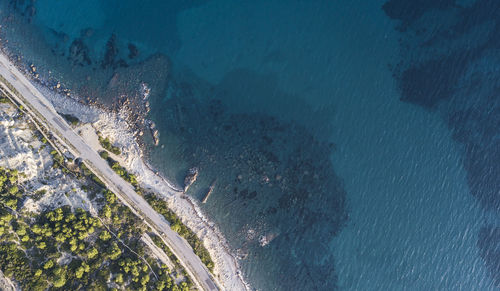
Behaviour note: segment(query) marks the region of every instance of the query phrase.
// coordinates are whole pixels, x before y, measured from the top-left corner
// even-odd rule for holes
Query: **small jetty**
[[[207,192],[202,200],[202,203],[206,203],[209,197],[212,193],[215,187],[216,182],[217,180],[215,179],[211,184]]]
[[[194,167],[189,169],[187,175],[185,176],[184,183],[184,193],[186,193],[186,192],[191,185],[195,182],[198,176],[199,171],[197,167]]]

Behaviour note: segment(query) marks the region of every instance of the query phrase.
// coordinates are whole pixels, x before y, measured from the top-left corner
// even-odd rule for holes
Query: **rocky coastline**
[[[59,112],[76,116],[81,122],[92,124],[94,129],[110,137],[113,142],[123,149],[121,162],[131,172],[137,176],[139,181],[146,189],[150,189],[158,193],[178,193],[182,191],[179,186],[162,176],[146,162],[148,137],[144,136],[146,131],[151,133],[149,139],[153,140],[153,144],[157,144],[158,135],[153,122],[147,119],[149,89],[145,83],[139,89],[133,98],[122,96],[110,107],[97,99],[80,98],[63,84],[55,79],[45,79],[37,73],[37,65],[24,63],[22,57],[10,54],[4,47],[0,47],[0,51],[14,61],[16,66],[30,78],[34,84],[53,104]],[[182,197],[168,194],[164,194],[169,205],[185,224],[199,236],[215,261],[215,273],[226,290],[250,290],[250,286],[243,279],[236,256],[232,254],[225,239],[215,224],[209,221],[195,202],[188,197]]]

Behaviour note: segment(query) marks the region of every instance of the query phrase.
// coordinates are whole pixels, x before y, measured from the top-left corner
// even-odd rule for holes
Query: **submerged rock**
[[[69,55],[68,59],[72,62],[73,65],[78,65],[82,66],[89,65],[92,63],[89,53],[89,49],[85,43],[80,39],[75,39],[71,44],[69,48]]]
[[[151,134],[153,140],[153,144],[156,146],[158,146],[159,142],[159,132],[157,128],[156,130],[156,125],[153,121],[149,120],[145,120],[145,122],[151,133]]]
[[[275,239],[278,235],[274,233],[270,233],[265,235],[264,235],[259,238],[259,243],[261,247],[264,247],[268,245],[271,241]]]
[[[133,59],[137,57],[139,55],[139,51],[138,49],[134,44],[130,43],[128,45],[129,52],[129,56],[128,54],[129,59]]]
[[[118,48],[117,44],[116,35],[112,34],[109,39],[106,45],[106,52],[103,60],[101,64],[101,67],[105,69],[105,68],[112,67],[115,65],[115,58],[117,57],[118,53]]]

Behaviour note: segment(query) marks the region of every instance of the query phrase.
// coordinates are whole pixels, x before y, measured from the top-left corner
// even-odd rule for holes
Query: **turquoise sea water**
[[[470,66],[422,80],[427,75],[444,69],[424,62],[435,59],[438,64],[453,58],[447,55],[449,39],[456,38],[451,46],[467,61],[471,45],[494,33],[495,21],[474,22],[489,1],[469,1],[483,4],[473,9],[459,8],[454,1],[184,1],[176,4],[167,1],[11,1],[1,3],[2,37],[10,41],[6,46],[14,54],[22,55],[26,63],[35,63],[43,77],[54,76],[82,97],[96,97],[109,104],[120,95],[137,95],[139,82],[147,82],[152,87],[150,116],[160,131],[160,146],[149,146],[149,161],[167,176],[181,184],[184,173],[192,165],[200,168],[200,178],[188,194],[200,198],[215,179],[216,187],[208,203],[201,207],[217,223],[233,249],[241,257],[244,276],[256,290],[495,290],[500,237],[497,233],[498,214],[495,203],[474,192],[478,183],[494,189],[494,184],[475,182],[476,172],[496,172],[484,160],[471,156],[470,143],[479,144],[490,150],[495,128],[483,135],[457,139],[457,132],[478,130],[497,120],[476,118],[473,121],[451,123],[457,107],[462,113],[472,103],[479,111],[475,116],[488,116],[488,98],[474,95],[484,106],[476,106],[475,102],[455,102],[463,106],[425,106],[449,91],[446,75],[456,75],[468,88],[454,89],[454,99],[481,87],[497,55],[480,51]],[[458,29],[453,37],[440,30],[458,26],[454,22],[468,15],[474,29]],[[409,74],[414,66],[424,72]]]

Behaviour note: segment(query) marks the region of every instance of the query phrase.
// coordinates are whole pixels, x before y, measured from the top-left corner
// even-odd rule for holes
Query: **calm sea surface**
[[[151,88],[149,119],[155,122],[160,134],[160,144],[155,147],[147,136],[150,161],[157,169],[180,184],[188,168],[199,166],[200,178],[187,193],[200,200],[214,181],[217,187],[202,209],[219,226],[241,263],[244,276],[257,290],[493,290],[500,285],[500,101],[498,95],[500,71],[500,1],[407,0],[295,1],[223,1],[37,0],[13,1],[0,1],[0,34],[9,51],[22,57],[25,64],[34,64],[42,78],[59,81],[83,98],[96,98],[109,106],[121,96],[137,97],[142,82]]]

